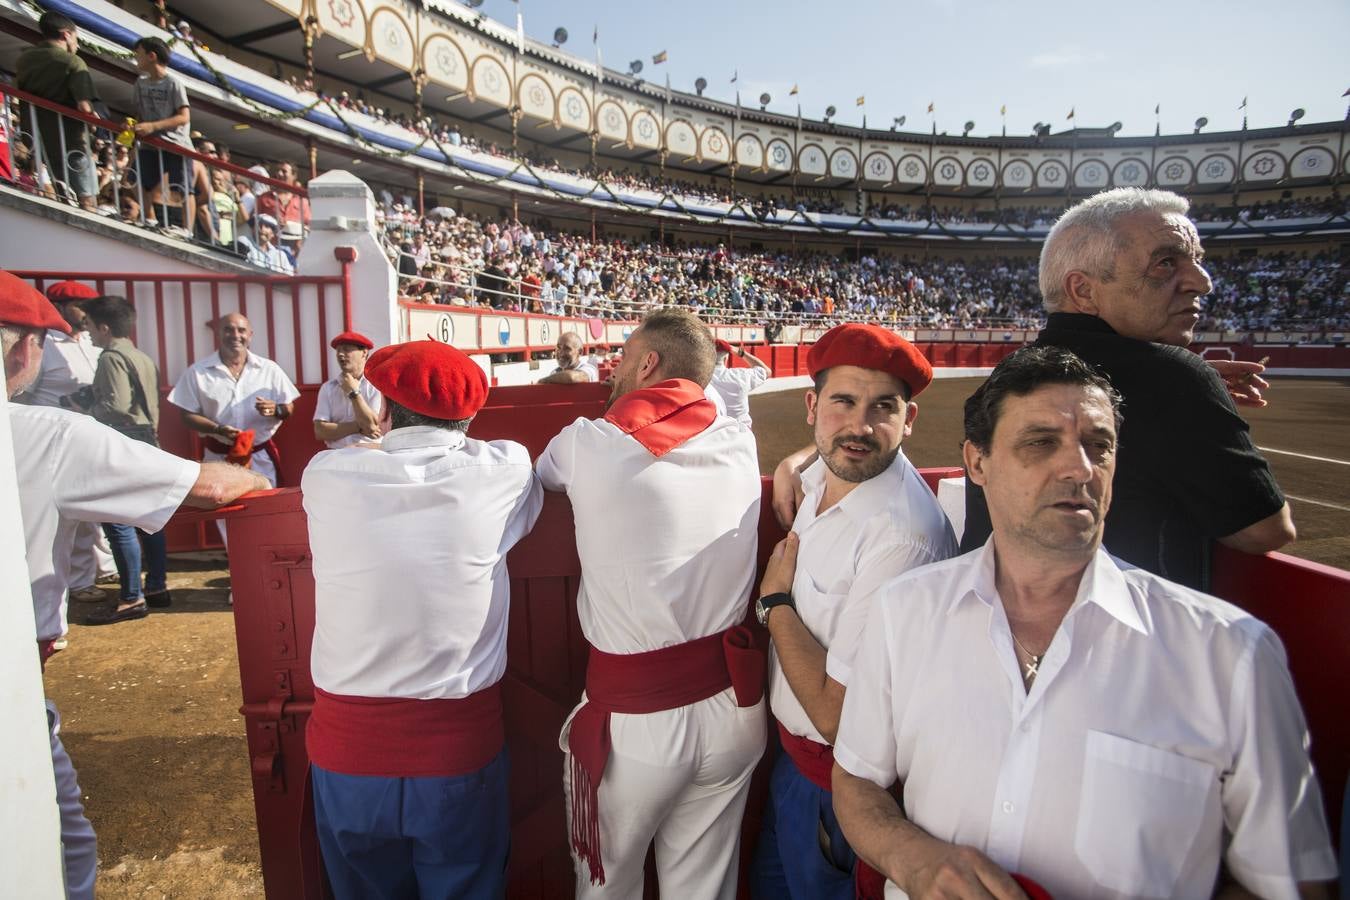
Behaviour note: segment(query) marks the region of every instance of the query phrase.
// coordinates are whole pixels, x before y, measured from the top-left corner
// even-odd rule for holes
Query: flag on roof
[[[668,57],[667,51],[664,50],[659,52],[652,57],[652,61],[654,65],[666,62]]]
[[[855,106],[861,107],[865,105],[865,95],[856,97]]]
[[[1000,115],[1006,115],[1006,108],[1007,110],[1006,103],[1005,105],[1001,105],[1000,110]]]
[[[796,96],[799,92],[798,86],[795,82],[789,92],[789,96]]]
[[[930,101],[927,107],[927,112],[930,114],[934,113],[935,107],[934,103]]]
[[[1067,116],[1067,120],[1071,120],[1075,118],[1075,108],[1071,108]]]
[[[738,70],[735,70],[731,79],[730,78],[730,83],[736,83],[738,80]]]
[[[1246,109],[1248,105],[1248,99],[1245,95],[1243,100],[1238,109],[1241,110]]]

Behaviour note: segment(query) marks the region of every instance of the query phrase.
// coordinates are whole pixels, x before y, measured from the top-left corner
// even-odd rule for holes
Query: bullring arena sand
[[[46,688],[63,713],[65,743],[79,771],[86,807],[99,836],[99,896],[106,898],[207,898],[263,896],[240,698],[232,615],[227,605],[228,575],[221,554],[177,555],[171,561],[172,609],[139,621],[96,629],[77,624],[89,607],[73,607],[69,649],[56,655],[47,666]],[[1267,409],[1243,411],[1291,502],[1300,537],[1288,553],[1341,568],[1350,568],[1350,379],[1274,379]],[[959,465],[960,408],[978,379],[939,380],[920,399],[920,417],[904,449],[919,466]],[[751,403],[765,473],[787,452],[809,442],[800,390],[756,396]]]

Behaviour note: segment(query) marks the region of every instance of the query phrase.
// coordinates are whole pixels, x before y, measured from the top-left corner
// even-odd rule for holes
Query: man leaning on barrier
[[[78,30],[74,22],[65,15],[48,11],[41,16],[38,23],[43,40],[21,52],[17,64],[16,83],[18,88],[55,103],[92,115],[92,103],[98,96],[87,66],[77,54]],[[95,210],[97,191],[97,174],[87,127],[77,120],[63,117],[56,112],[24,104],[19,129],[32,132],[34,140],[40,142],[41,158],[46,162],[53,181],[65,185],[77,196],[82,207],[91,211]]]
[[[236,466],[188,461],[126,437],[84,415],[69,410],[12,404],[8,405],[30,588],[34,607],[38,655],[43,664],[66,631],[67,578],[70,550],[78,523],[119,522],[158,532],[180,506],[215,508],[249,491],[268,487],[263,478]],[[30,384],[39,370],[46,329],[69,329],[54,307],[25,281],[0,270],[0,355],[3,359],[7,393],[11,398]],[[47,713],[60,812],[67,895],[73,898],[93,897],[97,857],[94,832],[84,814],[76,774],[59,738],[60,721],[55,705],[48,700]]]

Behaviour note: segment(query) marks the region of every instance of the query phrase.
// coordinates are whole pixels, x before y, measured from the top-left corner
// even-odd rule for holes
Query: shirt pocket
[[[1193,846],[1217,785],[1217,772],[1210,764],[1176,753],[1103,732],[1089,731],[1087,736],[1082,788],[1074,840],[1076,855],[1095,881],[1106,889],[1131,897],[1165,898],[1171,896]]]

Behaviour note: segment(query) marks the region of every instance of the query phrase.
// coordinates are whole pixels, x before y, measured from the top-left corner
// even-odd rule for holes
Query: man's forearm
[[[360,432],[361,428],[357,422],[332,422],[317,420],[313,423],[315,438],[324,442],[335,441],[347,436]]]
[[[903,887],[907,882],[905,866],[924,856],[925,845],[938,842],[906,819],[895,798],[887,791],[868,780],[849,773],[836,763],[833,768],[832,787],[834,809],[848,843],[862,859],[893,882]]]
[[[185,423],[192,430],[205,435],[219,435],[221,426],[209,418],[199,413],[184,411],[183,418]]]
[[[198,478],[181,505],[194,508],[213,509],[231,502],[247,492],[270,489],[271,485],[264,476],[243,467],[221,462],[203,462],[200,467]]]
[[[588,382],[590,381],[589,377],[583,372],[579,370],[569,369],[558,369],[549,375],[541,379],[536,383],[547,384],[570,384]]]
[[[827,676],[826,671],[827,651],[810,632],[795,611],[784,607],[776,607],[769,613],[768,626],[780,665],[791,689],[813,725],[828,744],[833,744],[837,732],[844,694],[843,686]]]

